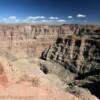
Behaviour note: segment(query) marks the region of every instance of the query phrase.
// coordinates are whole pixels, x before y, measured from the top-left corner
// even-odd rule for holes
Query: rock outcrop
[[[63,73],[64,74],[66,78],[61,77],[67,82],[66,83],[72,86],[76,86],[84,88],[88,88],[91,92],[92,93],[100,98],[100,92],[97,88],[97,84],[99,84],[100,80],[100,44],[100,27],[92,26],[83,26],[79,25],[74,27],[76,29],[73,34],[70,35],[66,34],[62,36],[62,34],[59,35],[56,42],[46,50],[42,53],[42,58],[45,60],[49,61],[53,63],[55,62],[59,64],[66,70],[65,72],[64,70]],[[66,72],[67,71],[69,71],[70,71],[69,73],[67,72],[67,75]],[[71,76],[72,73],[75,76]],[[98,88],[100,88],[100,85],[98,85]],[[75,93],[76,90],[74,90],[74,94]],[[95,90],[96,89],[95,93],[93,90]],[[70,79],[68,78],[66,77],[70,77]],[[80,91],[82,90],[80,89],[78,90]],[[72,87],[71,89],[73,90]]]
[[[100,39],[99,37],[100,35],[97,34],[95,37],[95,35],[91,36],[87,35],[81,36],[74,35],[70,36],[68,36],[64,38],[59,37],[56,42],[57,43],[53,44],[50,48],[43,52],[43,56],[42,54],[43,59],[50,60],[57,62],[63,65],[63,66],[71,71],[73,71],[80,74],[89,72],[97,69],[98,71],[100,68],[99,66],[100,62]],[[94,39],[97,35],[98,39]]]

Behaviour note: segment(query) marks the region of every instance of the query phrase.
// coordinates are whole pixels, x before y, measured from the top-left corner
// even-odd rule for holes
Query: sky
[[[58,23],[56,24],[69,23],[91,23],[100,24],[100,0],[0,0],[0,22],[3,23],[49,23],[53,24]]]

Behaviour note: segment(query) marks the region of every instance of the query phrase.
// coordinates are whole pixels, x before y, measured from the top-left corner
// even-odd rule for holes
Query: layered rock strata
[[[98,25],[79,25],[75,24],[69,25],[58,25],[60,26],[52,25],[38,25],[22,24],[4,24],[0,25],[0,44],[2,48],[3,49],[8,50],[10,52],[14,52],[14,53],[23,51],[28,53],[28,54],[32,56],[32,55],[36,55],[40,56],[42,51],[47,48],[54,43],[55,43],[56,39],[59,37],[64,37],[68,35],[77,34],[86,34],[88,31],[88,34],[94,34],[94,30],[97,34],[98,33],[100,26]]]
[[[21,88],[22,88],[22,84],[27,84],[27,82],[33,86],[38,87],[39,85],[43,86],[44,85],[49,86],[53,88],[53,86],[58,88],[62,90],[66,90],[82,99],[83,100],[91,100],[91,98],[98,100],[95,96],[99,97],[100,99],[100,85],[100,44],[100,26],[98,25],[79,25],[75,24],[67,25],[61,25],[57,26],[51,25],[37,25],[21,24],[17,25],[13,24],[2,24],[4,25],[0,25],[0,47],[1,45],[0,52],[0,84],[7,87],[8,91],[12,91],[10,87],[12,87],[15,83],[14,90],[17,86]],[[4,93],[5,89],[5,88],[1,89],[0,89],[3,94]],[[38,58],[41,56],[42,59]]]
[[[99,92],[100,84],[99,86],[100,80],[100,27],[97,28],[96,26],[82,26],[80,25],[74,28],[77,30],[73,32],[76,32],[70,35],[69,34],[61,36],[63,35],[61,34],[59,35],[56,42],[42,53],[42,58],[47,61],[49,61],[53,63],[55,63],[55,62],[61,65],[66,71],[63,71],[63,75],[64,74],[66,78],[64,78],[62,77],[68,86],[69,87],[68,90],[69,91],[75,95],[79,93],[80,90],[82,94],[83,89],[82,91],[83,88],[87,88],[89,91],[95,95],[100,98],[100,90]],[[73,76],[70,75],[73,74]],[[67,75],[66,73],[67,72]],[[71,78],[68,78],[69,77]],[[97,87],[98,86],[98,89]]]
[[[100,42],[99,35],[97,35],[98,39],[93,39],[97,36],[93,35],[95,36],[90,36],[86,35],[82,36],[72,35],[73,36],[68,36],[64,38],[60,38],[60,36],[57,40],[56,43],[51,46],[50,47],[50,48],[43,52],[43,56],[42,56],[44,59],[57,62],[61,64],[66,68],[69,68],[69,70],[80,73],[80,74],[88,72],[93,70],[100,69],[99,64],[100,66],[100,44],[99,46]]]

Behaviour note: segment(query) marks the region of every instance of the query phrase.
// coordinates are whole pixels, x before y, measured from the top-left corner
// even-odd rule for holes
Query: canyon
[[[32,99],[26,99],[29,100],[42,100],[41,97],[44,100],[66,100],[67,97],[68,99],[69,100],[99,100],[100,98],[100,25],[89,25],[75,24],[53,25],[41,25],[21,24],[1,24],[0,27],[0,83],[1,84],[0,89],[0,96],[5,95],[10,95],[11,97],[15,96],[15,97],[20,95],[20,92],[19,94],[14,91],[21,91],[21,95],[23,93],[25,97],[24,88],[27,87],[27,93],[29,97],[30,93],[33,96]],[[38,93],[39,93],[36,98],[34,94],[31,93]],[[18,100],[26,100],[25,98],[23,99],[19,98]],[[42,90],[44,94],[40,94]],[[12,98],[11,100],[15,100],[17,99]],[[10,99],[11,98],[7,99],[5,100],[10,100]],[[10,91],[9,93],[6,91]],[[4,100],[2,99],[0,98],[0,100]],[[61,98],[58,97],[60,96]]]

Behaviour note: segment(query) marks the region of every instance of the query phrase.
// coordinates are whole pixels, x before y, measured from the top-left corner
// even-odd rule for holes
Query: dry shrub
[[[2,64],[0,62],[0,75],[3,74],[4,70]]]
[[[35,77],[33,78],[32,79],[32,84],[34,87],[38,87],[39,85],[39,81],[40,83],[39,77]]]

